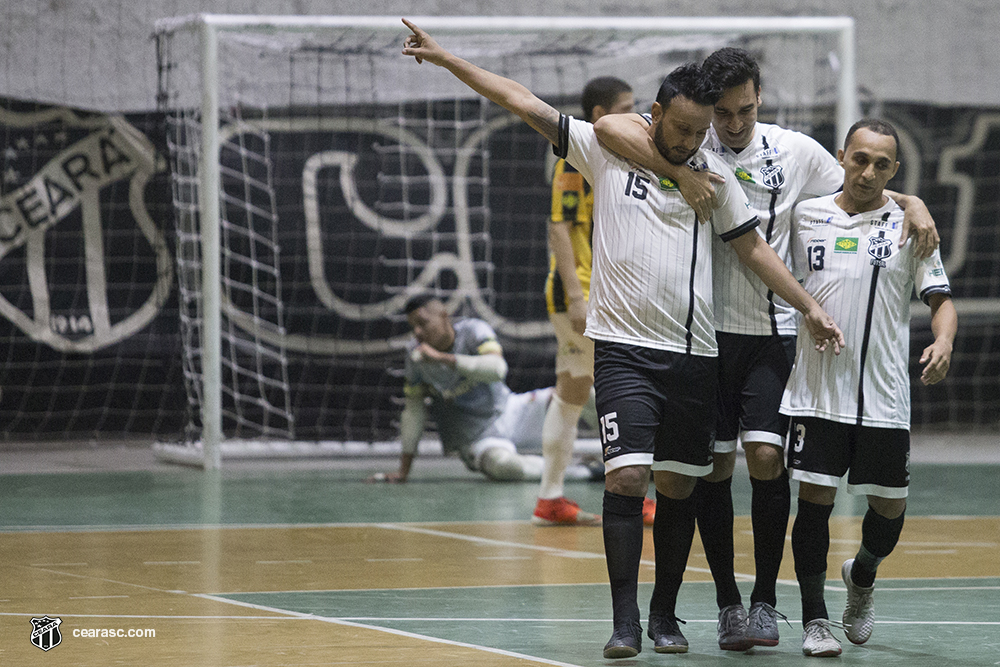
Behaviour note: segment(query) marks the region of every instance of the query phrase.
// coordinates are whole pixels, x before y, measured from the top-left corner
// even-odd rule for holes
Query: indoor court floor
[[[656,655],[648,638],[636,659],[605,661],[600,652],[611,632],[609,592],[600,527],[536,527],[530,523],[536,484],[496,484],[467,472],[456,459],[419,458],[410,483],[401,486],[364,484],[367,474],[395,469],[395,458],[301,459],[278,462],[228,461],[215,474],[157,462],[148,448],[107,448],[0,452],[0,665],[162,665],[199,667],[364,665],[458,667],[745,664],[778,667],[815,663],[801,654],[800,613],[789,545],[782,568],[777,608],[789,616],[777,647],[733,654],[717,648],[715,595],[700,542],[696,539],[677,607],[691,651],[684,655]],[[865,646],[845,645],[839,664],[919,667],[1000,665],[1000,436],[914,438],[910,502],[900,545],[878,570],[875,633]],[[862,502],[840,493],[832,522],[827,601],[831,616],[838,619],[845,599],[839,564],[857,551]],[[736,517],[736,569],[746,604],[753,574],[747,473],[741,460],[734,477]],[[589,511],[600,512],[601,483],[568,483],[566,492]],[[653,579],[651,532],[646,529],[639,606],[647,607]],[[33,643],[33,627],[58,620],[61,642],[45,651]],[[156,637],[114,636],[123,633],[153,630]]]

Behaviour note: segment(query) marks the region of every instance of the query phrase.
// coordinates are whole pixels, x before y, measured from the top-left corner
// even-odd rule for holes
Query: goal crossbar
[[[534,16],[466,17],[414,16],[412,22],[431,31],[499,33],[581,30],[664,35],[702,34],[822,33],[836,35],[839,53],[836,68],[836,136],[843,137],[858,115],[855,68],[855,21],[849,17],[543,17]],[[298,30],[340,28],[406,32],[398,16],[308,16],[196,14],[158,20],[155,24],[156,35],[188,31],[197,33],[201,49],[201,123],[199,181],[201,203],[218,201],[220,184],[219,157],[220,148],[219,125],[220,118],[217,55],[219,33],[242,30]],[[205,318],[201,331],[203,380],[202,427],[202,463],[205,468],[219,468],[221,459],[222,423],[220,327],[222,306],[220,278],[220,212],[217,205],[201,205],[202,258],[201,279]]]

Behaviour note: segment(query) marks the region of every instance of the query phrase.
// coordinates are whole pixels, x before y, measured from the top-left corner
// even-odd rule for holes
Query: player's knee
[[[886,498],[868,495],[868,500],[869,506],[878,514],[886,519],[892,520],[897,518],[904,513],[906,506],[906,498]]]
[[[671,471],[659,470],[654,471],[654,481],[657,491],[661,494],[675,500],[683,500],[689,497],[694,490],[698,478]]]
[[[765,443],[746,443],[745,448],[746,459],[750,476],[759,480],[770,480],[778,478],[785,471],[784,460],[784,453],[781,448]]]
[[[735,468],[736,452],[726,452],[722,453],[718,452],[713,453],[713,469],[711,473],[703,478],[706,482],[718,482],[726,480],[732,476]]]
[[[583,406],[588,402],[594,378],[590,375],[582,376],[574,376],[567,372],[557,375],[556,389],[556,393],[562,401],[572,405]]]
[[[801,482],[799,486],[798,497],[803,500],[818,505],[833,505],[835,501],[837,487],[828,487],[805,482]]]
[[[525,472],[518,454],[505,448],[495,447],[487,449],[482,455],[479,464],[483,474],[494,481],[520,481],[524,479]]]
[[[649,486],[649,468],[645,466],[633,465],[614,469],[606,472],[605,481],[605,487],[607,491],[620,495],[629,496],[645,496]]]

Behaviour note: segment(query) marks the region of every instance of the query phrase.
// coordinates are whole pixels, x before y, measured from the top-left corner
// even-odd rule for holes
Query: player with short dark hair
[[[892,126],[880,120],[863,120],[853,126],[837,158],[846,170],[841,193],[798,203],[792,217],[792,254],[795,271],[803,276],[804,285],[842,326],[848,348],[840,356],[815,355],[800,338],[791,375],[781,403],[781,412],[791,417],[788,459],[792,478],[799,481],[798,508],[792,531],[792,546],[802,603],[803,653],[808,656],[840,655],[840,642],[832,635],[824,598],[829,540],[829,520],[840,480],[846,473],[848,493],[867,495],[868,509],[863,520],[861,546],[855,557],[844,562],[841,574],[848,593],[843,623],[847,638],[858,645],[868,640],[874,625],[873,587],[878,564],[894,550],[903,526],[909,480],[910,389],[908,373],[911,293],[915,292],[931,309],[931,329],[936,339],[921,353],[922,383],[933,384],[946,377],[958,324],[949,284],[937,249],[929,258],[919,259],[912,242],[899,247],[904,213],[883,189],[898,168],[898,139]]]
[[[470,470],[481,472],[491,479],[501,481],[534,481],[540,479],[544,461],[540,455],[542,424],[553,389],[549,387],[521,394],[512,393],[504,382],[508,368],[495,332],[485,321],[473,318],[452,319],[444,303],[431,295],[419,295],[409,300],[403,308],[415,336],[408,345],[404,371],[405,405],[400,417],[400,435],[402,450],[398,472],[374,475],[368,480],[401,483],[407,481],[428,416],[434,418],[445,454],[457,453]],[[583,464],[570,466],[569,475],[575,479],[592,479],[592,471]],[[599,517],[591,514],[590,526],[599,523]]]
[[[741,262],[730,246],[713,238],[714,305],[720,364],[718,420],[712,474],[699,479],[694,493],[697,501],[698,527],[715,583],[719,610],[718,641],[722,649],[741,651],[753,645],[774,646],[778,643],[776,584],[785,545],[791,494],[783,460],[788,421],[778,409],[794,356],[797,313]],[[757,230],[784,261],[789,264],[790,213],[796,200],[834,193],[843,182],[843,171],[832,154],[809,136],[756,120],[761,100],[759,67],[749,51],[728,46],[712,53],[703,64],[706,72],[724,91],[714,106],[713,120],[704,147],[725,163],[724,175],[739,183],[761,223]],[[738,442],[744,447],[753,491],[751,508],[756,576],[748,615],[734,576],[732,479]],[[613,149],[659,172],[670,168],[646,139],[642,121],[638,114],[603,120],[597,127],[598,136]],[[920,199],[892,194],[906,208],[905,229],[912,227],[920,255],[931,253],[937,242],[933,221]]]
[[[594,187],[594,263],[586,334],[595,340],[595,382],[606,469],[603,521],[605,551],[612,591],[614,630],[603,652],[606,658],[634,657],[642,649],[636,586],[643,539],[642,507],[652,469],[657,492],[657,509],[653,530],[656,558],[656,578],[647,631],[657,652],[685,652],[688,644],[678,628],[674,608],[693,537],[695,512],[689,498],[697,477],[711,471],[711,444],[715,425],[716,349],[712,311],[711,254],[693,208],[687,204],[673,181],[654,176],[601,146],[591,124],[562,115],[518,83],[483,70],[441,48],[427,33],[404,19],[413,34],[406,38],[403,54],[444,67],[476,92],[515,113],[554,145],[558,156],[567,158]],[[705,171],[720,168],[713,156],[700,150],[717,96],[697,65],[689,64],[671,71],[647,118],[647,137],[672,165]],[[834,322],[805,292],[771,248],[753,231],[758,223],[738,186],[722,183],[718,189],[718,206],[707,229],[724,237],[773,289],[800,309],[818,348],[838,347],[843,338]]]

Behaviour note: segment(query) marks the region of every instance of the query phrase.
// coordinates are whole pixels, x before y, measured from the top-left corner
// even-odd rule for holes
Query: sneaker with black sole
[[[642,629],[638,622],[615,627],[612,636],[603,649],[603,658],[608,659],[633,658],[641,652],[641,643]]]
[[[830,629],[830,620],[821,618],[813,620],[806,624],[803,633],[803,640],[802,651],[805,656],[814,657],[832,657],[840,655],[842,651],[841,644],[833,635]]]
[[[747,636],[747,613],[743,604],[739,603],[722,608],[718,615],[717,634],[719,649],[733,651],[745,651],[753,646]]]
[[[654,651],[658,653],[686,653],[689,647],[687,640],[681,632],[678,623],[686,622],[673,616],[660,616],[651,614],[648,620],[647,629],[647,636],[654,641]]]
[[[532,523],[537,525],[556,526],[594,526],[601,525],[601,516],[583,511],[579,507],[577,503],[564,497],[552,499],[538,499],[532,518]]]
[[[771,647],[779,644],[779,634],[777,618],[780,617],[787,622],[787,617],[779,612],[770,604],[763,602],[755,602],[751,606],[748,616],[747,639],[755,646],[762,646]]]
[[[853,644],[863,644],[870,638],[874,625],[874,613],[873,592],[874,586],[862,587],[853,583],[851,575],[854,559],[849,559],[842,564],[842,578],[847,589],[847,598],[846,607],[842,618],[846,636]]]

